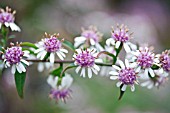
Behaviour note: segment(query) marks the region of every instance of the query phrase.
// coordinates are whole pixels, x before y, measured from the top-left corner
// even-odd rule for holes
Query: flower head
[[[28,64],[30,63],[23,59],[25,57],[29,57],[29,51],[22,51],[22,46],[21,48],[19,44],[16,45],[18,46],[14,46],[11,42],[11,46],[9,49],[8,47],[6,51],[5,49],[4,58],[5,66],[6,68],[12,66],[12,70],[11,70],[13,74],[16,72],[16,68],[19,73],[26,72],[26,70],[24,64],[26,65],[30,65]]]
[[[40,58],[42,60],[44,59],[47,53],[50,53],[50,57],[49,58],[51,59],[49,59],[51,63],[54,63],[55,58],[55,54],[57,54],[58,57],[62,60],[64,60],[64,57],[66,57],[64,53],[68,53],[68,51],[67,50],[62,48],[62,42],[58,39],[59,35],[60,34],[55,35],[57,34],[52,35],[48,35],[46,32],[45,35],[46,38],[42,39],[41,41],[36,44],[36,45],[38,48],[39,49],[35,50],[35,53],[37,53],[37,58]]]
[[[161,64],[161,66],[166,72],[170,72],[170,55],[169,57],[170,51],[166,50],[165,52],[161,52],[163,53],[161,54],[159,59]]]
[[[86,29],[82,28],[82,32],[80,37],[76,37],[75,40],[74,46],[77,48],[78,47],[82,44],[84,43],[88,45],[85,46],[94,46],[98,49],[96,50],[102,51],[103,49],[103,48],[99,43],[102,37],[102,34],[99,32],[98,32],[96,27],[94,26],[90,26],[89,29],[85,30]]]
[[[86,69],[87,69],[89,79],[90,78],[92,77],[92,73],[93,71],[96,75],[100,69],[95,63],[96,57],[97,55],[95,50],[93,49],[94,50],[87,49],[85,50],[77,49],[75,55],[74,53],[73,58],[75,61],[75,65],[79,66],[76,68],[76,73],[78,73],[82,67],[82,70],[80,76],[81,76],[85,77],[86,73],[85,75]]]
[[[133,65],[130,65],[128,60],[126,58],[125,61],[125,66],[124,63],[120,60],[118,60],[118,62],[120,66],[121,67],[119,67],[115,65],[113,65],[113,69],[114,67],[115,71],[110,71],[109,74],[114,76],[110,76],[110,79],[114,80],[118,79],[119,81],[116,85],[118,86],[116,87],[121,87],[121,90],[124,91],[126,90],[126,88],[128,85],[131,86],[131,91],[134,91],[135,89],[134,84],[138,84],[137,81],[137,74],[136,70],[135,70]]]
[[[49,98],[50,97],[52,99],[54,99],[57,103],[60,99],[61,100],[64,102],[71,97],[71,92],[72,92],[69,88],[71,85],[73,81],[73,78],[71,77],[72,76],[66,73],[64,77],[62,79],[56,76],[57,77],[55,77],[51,75],[48,77],[47,82],[52,88],[50,92]]]
[[[140,79],[146,81],[142,83],[141,84],[142,87],[147,87],[149,89],[153,88],[155,86],[159,88],[161,86],[165,84],[165,83],[168,79],[168,73],[164,72],[162,73],[161,74],[158,70],[156,74],[153,78],[151,78],[147,76],[142,77],[144,76],[139,77],[142,78]]]
[[[12,31],[21,31],[21,29],[14,23],[15,19],[14,14],[17,12],[15,11],[12,12],[11,8],[7,7],[6,6],[6,10],[2,9],[0,9],[0,29],[3,24],[7,27],[10,27]]]
[[[132,33],[129,33],[129,29],[126,27],[128,26],[126,26],[122,24],[123,25],[118,26],[120,25],[117,25],[117,28],[112,30],[111,36],[112,37],[106,40],[106,44],[109,46],[111,45],[115,45],[115,48],[119,48],[120,45],[123,44],[124,48],[127,53],[131,51],[132,50],[136,49],[136,45],[135,45],[128,41],[132,38]]]
[[[137,49],[136,52],[130,52],[134,55],[132,59],[134,60],[134,63],[132,64],[136,65],[138,72],[143,73],[143,71],[145,75],[149,76],[148,73],[152,76],[150,77],[154,77],[155,75],[154,70],[152,68],[153,65],[158,65],[158,60],[155,55],[152,51],[153,50],[152,48],[144,47],[140,47],[138,51]]]

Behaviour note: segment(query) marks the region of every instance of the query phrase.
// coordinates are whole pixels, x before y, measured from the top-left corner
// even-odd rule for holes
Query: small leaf
[[[57,68],[51,72],[50,73],[51,75],[60,77],[60,75],[63,69],[63,65],[59,65],[61,66]]]
[[[33,49],[38,49],[37,45],[36,47],[35,44],[28,42],[24,42],[19,45],[24,46],[35,48]]]
[[[15,76],[15,82],[17,91],[20,98],[23,98],[24,96],[24,91],[23,93],[24,88],[24,85],[26,77],[26,72],[18,73],[20,72],[16,71]]]
[[[121,88],[123,87],[123,83],[120,87],[120,94],[118,100],[121,100],[125,92],[126,91],[122,91]]]
[[[63,45],[69,48],[73,51],[75,50],[75,48],[71,42],[64,40]]]

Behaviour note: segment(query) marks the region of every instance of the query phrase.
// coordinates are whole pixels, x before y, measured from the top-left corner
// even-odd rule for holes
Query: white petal
[[[38,53],[37,56],[38,59],[41,58],[41,57],[44,52],[45,51],[42,51]]]
[[[96,69],[92,68],[91,68],[93,72],[97,75],[98,73]]]
[[[110,38],[106,40],[106,45],[110,46],[110,44],[116,45],[115,44],[115,40],[114,42],[113,38]]]
[[[11,72],[13,74],[15,74],[16,70],[16,65],[12,65]]]
[[[128,86],[124,84],[122,88],[120,89],[123,91],[125,91],[127,87]]]
[[[127,53],[129,53],[131,50],[129,46],[125,43],[123,45],[126,52]]]
[[[92,72],[91,68],[88,68],[88,77],[91,78],[92,76]]]
[[[122,84],[122,82],[117,82],[116,85],[118,87],[120,87]]]
[[[21,29],[14,23],[9,23],[10,27],[12,31],[19,31],[20,33]]]
[[[38,71],[41,72],[44,70],[44,64],[40,62],[39,64],[38,62]]]
[[[115,47],[115,48],[119,48],[119,47],[121,43],[120,41],[117,41]]]
[[[118,79],[118,76],[110,76],[111,81],[112,80],[114,80]]]
[[[22,62],[27,65],[29,66],[29,62],[23,59],[21,59],[21,63]]]
[[[113,68],[119,71],[121,70],[121,68],[115,65],[112,65]]]
[[[95,45],[95,41],[92,39],[90,39],[90,43],[91,45]]]
[[[61,49],[59,50],[65,53],[68,53],[68,50],[64,49]]]
[[[150,70],[146,69],[145,69],[144,73],[147,77],[148,75],[148,71]]]
[[[16,68],[19,73],[22,73],[22,69],[20,69],[19,65],[16,65]]]
[[[65,60],[64,59],[60,53],[58,52],[56,52],[58,56],[61,60]]]
[[[135,62],[131,63],[129,66],[130,68],[134,68],[137,67],[137,63]]]
[[[119,63],[122,69],[125,69],[125,67],[124,63],[120,60],[118,60]]]
[[[80,70],[81,68],[81,66],[78,66],[75,71],[76,71],[77,74]]]
[[[97,50],[102,51],[104,51],[104,48],[98,43],[96,43],[95,46],[96,46]]]
[[[136,70],[136,72],[140,72],[141,68],[140,65]]]
[[[6,27],[9,27],[9,23],[7,22],[4,23]]]
[[[26,72],[26,70],[23,64],[21,63],[18,64],[19,68],[23,71],[21,72]]]
[[[85,68],[83,67],[81,71],[80,77],[81,76],[85,77]]]
[[[61,84],[61,86],[65,88],[69,88],[71,85],[73,81],[73,78],[71,77],[72,76],[66,73],[65,77],[63,77]]]
[[[154,71],[150,68],[149,67],[149,72],[152,78],[153,76],[154,78],[155,74]]]
[[[99,65],[98,67],[95,63],[93,67],[98,71],[100,71]]]
[[[125,64],[128,69],[129,67],[129,62],[126,58],[125,60]]]
[[[63,52],[59,51],[58,51],[63,57],[67,57],[66,56]]]
[[[41,60],[43,60],[47,53],[48,52],[44,51],[41,56],[40,59]]]
[[[101,59],[95,59],[95,63],[103,63],[103,60]]]
[[[44,51],[44,48],[41,48],[37,49],[33,52],[35,53],[39,53],[40,51]]]
[[[2,23],[0,23],[0,28],[1,30]]]
[[[50,53],[50,63],[52,63],[53,64],[55,60],[55,54],[54,53]]]
[[[133,84],[131,87],[131,91],[134,92],[135,90],[135,86]]]
[[[119,73],[115,71],[110,71],[109,74],[112,75],[119,75]]]
[[[76,42],[80,42],[81,40],[81,42],[86,40],[86,38],[82,36],[81,37],[77,37],[73,40]]]

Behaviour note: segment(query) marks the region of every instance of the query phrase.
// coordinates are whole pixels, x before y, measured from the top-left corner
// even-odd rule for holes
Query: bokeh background
[[[127,25],[134,34],[134,42],[145,43],[154,46],[157,53],[161,52],[162,50],[170,48],[170,0],[0,0],[0,7],[9,6],[17,11],[16,18],[16,23],[22,28],[22,32],[18,33],[13,33],[18,37],[12,42],[19,41],[25,41],[36,42],[40,40],[45,32],[51,33],[60,33],[60,36],[72,42],[75,36],[78,36],[81,32],[81,27],[86,27],[90,25],[96,25],[103,34],[105,39],[110,37],[111,26],[115,25],[118,23],[123,23]],[[137,86],[136,91],[133,93],[128,90],[121,101],[117,100],[119,93],[119,89],[115,87],[115,82],[111,81],[107,76],[94,75],[91,79],[79,77],[72,69],[70,72],[74,78],[74,83],[72,87],[73,97],[65,104],[61,103],[57,104],[49,99],[48,95],[50,88],[46,82],[48,74],[47,70],[42,73],[38,73],[36,65],[30,66],[26,81],[25,92],[25,97],[22,101],[17,95],[14,83],[13,76],[8,70],[5,70],[1,76],[0,81],[0,113],[170,113],[170,83],[166,83],[161,89],[154,88],[150,90]],[[70,59],[72,54],[70,53],[67,59]]]

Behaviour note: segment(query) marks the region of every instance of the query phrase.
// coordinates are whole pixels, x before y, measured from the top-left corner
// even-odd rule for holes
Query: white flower
[[[53,64],[55,60],[55,55],[57,54],[58,57],[62,60],[64,60],[64,56],[65,57],[67,56],[63,53],[68,53],[68,51],[66,49],[62,48],[62,44],[61,41],[60,41],[57,39],[58,35],[57,37],[54,33],[54,35],[50,35],[49,38],[42,39],[41,41],[36,44],[36,45],[38,48],[39,49],[35,50],[35,53],[37,53],[37,58],[40,58],[38,59],[43,60],[47,54],[48,53],[50,53],[49,57],[50,63],[51,63]],[[46,36],[48,36],[47,33]]]
[[[90,78],[92,77],[92,72],[96,74],[97,75],[100,70],[100,68],[95,64],[95,60],[98,60],[95,58],[97,55],[96,50],[92,49],[94,50],[86,49],[87,50],[76,49],[76,53],[73,55],[73,59],[75,60],[74,64],[78,66],[75,71],[76,71],[77,74],[80,70],[81,68],[81,71],[80,76],[81,76],[85,77],[86,75],[86,71],[87,71],[89,79]]]

